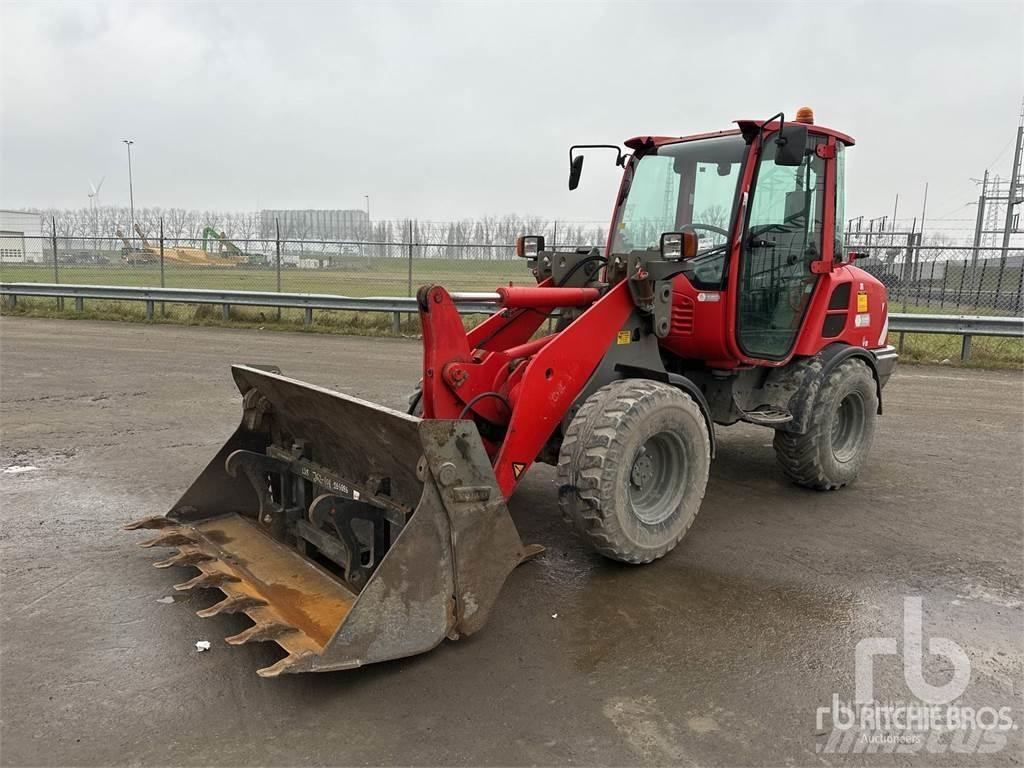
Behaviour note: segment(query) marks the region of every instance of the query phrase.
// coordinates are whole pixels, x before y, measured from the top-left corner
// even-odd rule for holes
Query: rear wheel
[[[838,489],[855,480],[866,460],[873,438],[878,401],[874,377],[866,364],[860,359],[847,359],[829,373],[812,408],[807,430],[803,435],[777,431],[773,442],[777,458],[785,474],[797,484],[820,490]]]
[[[558,463],[559,503],[564,515],[596,551],[612,559],[637,564],[650,562],[666,554],[683,538],[698,512],[706,488],[710,464],[710,440],[705,420],[697,404],[681,391],[664,383],[642,380],[622,380],[607,385],[587,399],[571,423],[562,442]]]

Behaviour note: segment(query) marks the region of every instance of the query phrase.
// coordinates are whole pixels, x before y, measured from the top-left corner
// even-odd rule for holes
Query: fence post
[[[940,296],[940,303],[939,307],[940,309],[944,308],[944,303],[946,295],[948,279],[948,273],[949,259],[943,262],[943,271],[942,286]]]
[[[926,302],[926,306],[930,308],[931,306],[932,296],[934,291],[935,279],[934,273],[937,261],[933,260],[931,266],[930,276],[928,282],[928,290]],[[923,270],[922,272],[922,283],[923,281]]]
[[[279,294],[282,288],[281,277],[281,244],[279,219],[275,218],[275,241],[276,263],[276,289]],[[276,312],[278,321],[281,321],[281,308],[279,305]]]
[[[920,262],[921,255],[920,248],[920,238],[919,236],[916,245],[918,246],[915,251],[915,255],[912,266],[912,272],[916,285],[915,305],[920,306],[921,291],[923,279],[923,271]]]
[[[408,267],[407,290],[407,296],[412,297],[413,266],[413,231],[412,222],[411,218],[408,222]]]
[[[962,344],[961,359],[962,362],[968,362],[971,358],[971,342],[972,336],[965,333],[963,336]]]
[[[57,241],[55,217],[51,216],[52,232],[53,263],[54,275],[54,283],[59,284],[58,252],[57,247]],[[62,311],[64,307],[63,298],[57,297],[57,309]]]
[[[165,288],[165,270],[164,247],[164,236],[163,219],[161,215],[159,223],[159,247],[160,269],[160,284],[161,288]],[[166,317],[166,307],[164,302],[161,302],[161,315]]]
[[[1016,313],[1020,314],[1022,310],[1022,298],[1024,298],[1024,260],[1022,260],[1019,273],[1018,282],[1014,307]]]
[[[914,233],[912,232],[907,235],[907,243],[901,273],[899,289],[902,294],[903,302],[903,311],[906,312],[908,307],[910,288],[913,282],[913,255]]]
[[[1002,293],[1003,280],[1006,266],[1006,261],[1005,252],[1000,262],[995,293],[993,297],[992,304],[992,309],[998,309]]]
[[[959,284],[956,301],[957,308],[960,309],[962,302],[963,292],[967,270],[967,261],[966,258],[961,267],[961,271]],[[977,253],[975,250],[975,259]],[[947,263],[947,269],[948,267],[948,261]]]

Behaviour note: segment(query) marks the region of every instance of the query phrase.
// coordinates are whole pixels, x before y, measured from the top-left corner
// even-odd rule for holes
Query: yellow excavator
[[[246,258],[239,253],[208,253],[205,249],[165,244],[163,255],[165,262],[197,267],[233,267],[246,263]],[[141,250],[131,244],[121,230],[116,231],[125,246],[122,259],[126,264],[147,264],[158,263],[160,256],[160,247],[150,243],[137,223],[134,228],[142,244]]]

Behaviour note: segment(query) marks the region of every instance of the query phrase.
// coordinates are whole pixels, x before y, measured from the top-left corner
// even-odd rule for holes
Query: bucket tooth
[[[190,590],[194,588],[215,588],[227,583],[239,581],[238,577],[223,571],[214,571],[212,572],[204,572],[182,583],[174,585],[174,589],[180,591]]]
[[[168,558],[153,563],[154,567],[159,568],[168,568],[174,566],[184,566],[193,565],[215,559],[212,556],[197,550],[183,550],[178,553]]]
[[[242,594],[238,595],[230,596],[218,603],[208,608],[196,612],[199,617],[208,618],[224,613],[236,613],[267,605],[266,601],[256,597]]]
[[[273,665],[263,668],[257,670],[257,674],[261,677],[268,678],[273,678],[278,676],[283,673],[288,671],[297,664],[300,658],[293,655],[289,655],[281,659]]]
[[[251,627],[235,635],[224,638],[227,643],[233,645],[242,645],[248,642],[272,641],[286,634],[297,631],[295,627],[276,621],[270,621],[258,622]]]
[[[519,560],[519,564],[524,563],[544,553],[546,548],[542,545],[536,544],[529,544],[524,547],[522,554]]]
[[[178,525],[175,521],[164,516],[148,516],[122,525],[123,530],[153,529],[157,530]]]
[[[196,539],[178,530],[167,532],[148,540],[141,542],[139,546],[145,548],[151,548],[157,546],[174,547],[183,545],[196,543]]]

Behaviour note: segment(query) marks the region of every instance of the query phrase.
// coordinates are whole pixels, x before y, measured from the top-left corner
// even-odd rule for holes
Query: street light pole
[[[127,146],[128,158],[129,184],[130,200],[131,237],[135,238],[135,228],[134,212],[133,189],[132,172],[131,159],[131,146],[134,142],[128,139],[122,141]]]

